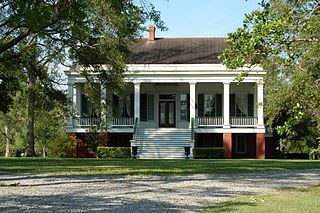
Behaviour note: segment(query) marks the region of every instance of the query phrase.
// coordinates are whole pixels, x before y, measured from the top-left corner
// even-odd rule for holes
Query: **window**
[[[253,115],[253,104],[254,106],[253,99],[253,94],[230,94],[230,114],[231,116],[242,117],[252,117]]]
[[[117,118],[122,117],[133,117],[134,115],[134,98],[133,94],[130,94],[122,97],[116,96],[118,95],[113,95],[112,110],[113,108],[113,116]]]
[[[189,115],[190,107],[190,95],[188,94],[180,94],[180,120],[189,121],[189,117],[190,113]]]
[[[220,94],[198,94],[198,116],[201,117],[217,117],[222,116],[222,95]]]
[[[246,136],[244,135],[236,135],[236,153],[246,153]]]
[[[140,120],[143,121],[154,120],[154,95],[152,94],[141,94],[140,97]]]
[[[94,104],[91,104],[93,103],[89,101],[88,97],[84,94],[82,94],[81,97],[81,112],[80,110],[81,117],[86,117],[84,118],[91,117],[98,117],[96,110],[94,106]]]

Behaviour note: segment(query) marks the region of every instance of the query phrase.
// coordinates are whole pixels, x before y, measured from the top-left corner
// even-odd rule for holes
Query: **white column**
[[[230,82],[223,82],[223,117],[224,119],[223,128],[230,128],[230,112],[229,108],[230,103],[229,99],[230,93]]]
[[[75,84],[74,87],[74,91],[75,89],[74,94],[75,92],[74,97],[75,95],[74,100],[74,106],[78,115],[81,117],[82,110],[81,107],[81,103],[82,105],[81,101],[82,101],[81,97],[83,90],[82,91],[82,86],[79,84]]]
[[[101,84],[100,88],[101,86],[101,122],[104,127],[106,124],[106,115],[107,117],[106,112],[106,88]]]
[[[75,109],[74,113],[79,113],[79,109],[77,104],[78,100],[78,97],[77,97],[80,91],[77,85],[75,83],[73,86],[73,100],[72,98],[73,109]],[[79,105],[80,107],[80,102]]]
[[[196,92],[195,87],[196,89],[196,84],[197,83],[193,82],[188,83],[190,84],[190,125],[193,117],[194,119],[195,117],[195,106],[196,96]]]
[[[258,123],[258,127],[264,128],[264,124],[263,111],[263,83],[264,82],[261,81],[257,82],[257,109]]]
[[[73,109],[73,95],[74,91],[73,82],[71,84],[69,81],[68,86],[68,91],[67,95],[68,101],[68,120],[67,125],[68,127],[72,127],[73,125],[72,121]]]
[[[138,119],[138,123],[140,120],[140,82],[136,82],[135,84],[134,82],[134,121],[137,117]]]

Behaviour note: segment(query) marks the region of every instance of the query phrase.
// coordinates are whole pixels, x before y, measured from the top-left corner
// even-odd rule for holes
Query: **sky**
[[[242,26],[242,22],[244,18],[244,14],[259,8],[258,2],[261,0],[185,0],[149,0],[161,13],[162,20],[164,21],[169,30],[165,32],[158,30],[156,32],[156,37],[198,37],[227,36],[227,33],[235,31],[237,28]],[[148,38],[148,34],[147,32],[142,35]]]

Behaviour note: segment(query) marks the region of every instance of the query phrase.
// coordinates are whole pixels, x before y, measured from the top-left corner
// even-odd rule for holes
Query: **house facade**
[[[113,118],[108,122],[107,146],[138,146],[137,158],[185,158],[184,147],[225,147],[225,158],[257,158],[264,159],[266,155],[265,129],[263,117],[263,93],[264,87],[263,80],[266,73],[261,67],[245,68],[238,70],[229,70],[219,61],[218,56],[226,47],[225,38],[155,38],[155,27],[150,27],[149,39],[143,39],[132,47],[132,57],[128,60],[127,69],[124,80],[128,86],[122,94],[114,94],[102,87],[100,92],[103,101],[109,101],[112,106]],[[85,78],[81,76],[77,70],[70,70],[66,72],[68,76],[68,94],[73,106],[68,109],[78,112],[69,117],[67,127],[67,132],[76,134],[82,139],[92,125],[97,125],[102,119],[94,111],[84,94],[84,88]],[[240,83],[235,79],[242,71],[248,71],[248,76]]]

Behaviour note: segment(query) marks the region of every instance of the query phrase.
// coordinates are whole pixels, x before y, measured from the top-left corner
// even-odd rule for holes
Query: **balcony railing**
[[[197,117],[196,120],[196,126],[200,127],[205,126],[209,126],[207,127],[211,126],[213,127],[216,126],[222,126],[223,124],[223,117]]]
[[[200,127],[222,127],[224,122],[224,118],[222,117],[196,117],[195,121],[195,126]],[[257,125],[257,117],[231,117],[230,120],[230,125],[234,127],[252,127]]]
[[[132,117],[124,117],[120,118],[113,118],[112,123],[111,121],[111,126],[114,127],[124,127],[129,126],[133,127],[134,123],[134,118]]]
[[[73,118],[73,125],[76,127],[87,127],[100,125],[101,121],[101,118],[94,117],[76,117],[78,118]],[[133,127],[134,123],[134,122],[133,118],[113,118],[110,123],[110,126],[113,127],[124,127],[128,126],[129,127]]]
[[[78,117],[73,119],[73,125],[77,127],[85,127],[96,126],[100,124],[101,120],[100,118],[96,117]]]
[[[231,116],[230,121],[231,126],[248,126],[248,127],[252,126],[256,126],[258,122],[256,121],[258,121],[257,117],[232,117]]]

